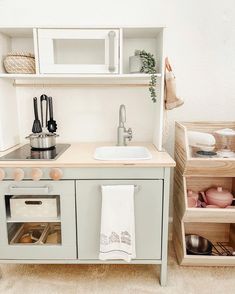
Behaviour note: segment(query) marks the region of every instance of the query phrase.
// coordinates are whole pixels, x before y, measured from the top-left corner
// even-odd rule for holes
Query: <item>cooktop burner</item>
[[[55,160],[64,152],[70,147],[70,144],[57,144],[53,149],[40,151],[38,150],[32,150],[30,145],[28,144],[27,144],[1,157],[0,158],[1,161],[15,161],[36,160]]]

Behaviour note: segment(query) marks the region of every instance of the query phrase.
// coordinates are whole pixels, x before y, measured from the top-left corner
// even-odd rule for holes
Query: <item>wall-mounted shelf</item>
[[[0,78],[19,79],[42,79],[59,78],[68,79],[72,78],[83,79],[83,78],[87,79],[91,78],[106,79],[140,79],[144,80],[145,79],[149,79],[150,75],[151,74],[106,74],[108,75],[102,74],[52,74],[11,74],[3,73],[5,74],[0,74]],[[156,74],[157,77],[161,77],[161,76],[160,72]]]
[[[5,74],[0,74],[0,78],[5,79],[12,80],[16,86],[27,85],[39,85],[43,84],[48,85],[55,84],[56,86],[67,85],[84,85],[84,84],[100,86],[105,85],[120,85],[118,84],[125,85],[148,86],[150,78],[149,74],[104,74],[9,74],[3,73]],[[155,75],[159,78],[162,76],[159,72]]]

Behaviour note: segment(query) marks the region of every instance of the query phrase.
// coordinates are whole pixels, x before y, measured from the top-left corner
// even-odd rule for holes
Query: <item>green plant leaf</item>
[[[144,50],[135,50],[135,55],[141,56],[140,57],[142,61],[142,67],[140,71],[140,72],[150,74],[149,88],[150,96],[153,102],[155,103],[156,101],[156,86],[157,82],[156,69],[156,62],[154,57],[153,54],[149,53]]]

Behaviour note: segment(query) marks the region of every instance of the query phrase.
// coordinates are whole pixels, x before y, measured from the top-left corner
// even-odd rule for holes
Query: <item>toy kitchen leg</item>
[[[170,170],[169,168],[165,168],[163,194],[163,210],[162,231],[162,250],[161,263],[160,278],[160,282],[161,286],[166,286],[167,284],[167,272],[168,252],[168,229],[169,209],[169,196],[170,176]]]

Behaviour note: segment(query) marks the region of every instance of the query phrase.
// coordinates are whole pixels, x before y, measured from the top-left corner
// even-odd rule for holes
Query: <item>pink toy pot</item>
[[[226,190],[221,187],[216,187],[218,188],[211,188],[209,189],[205,192],[200,192],[204,200],[207,205],[215,205],[221,208],[224,208],[231,205],[233,200],[234,199],[232,194],[227,190]]]

